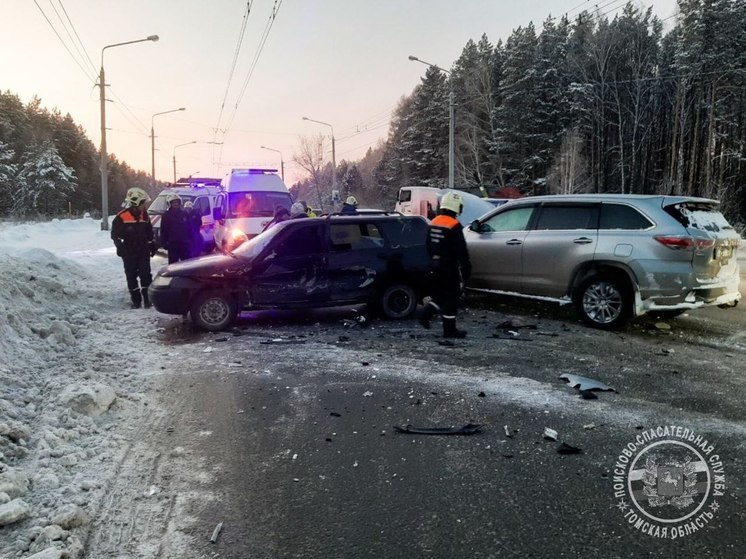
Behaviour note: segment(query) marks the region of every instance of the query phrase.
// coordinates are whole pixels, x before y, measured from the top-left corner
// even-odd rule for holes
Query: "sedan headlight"
[[[168,287],[173,279],[172,277],[157,275],[151,284],[155,287]]]

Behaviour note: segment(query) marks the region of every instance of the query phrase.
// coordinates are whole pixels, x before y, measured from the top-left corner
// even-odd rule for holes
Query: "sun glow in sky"
[[[103,46],[159,35],[160,40],[106,49],[103,62],[108,86],[106,116],[108,151],[134,168],[151,172],[151,124],[155,132],[155,177],[165,181],[173,180],[175,156],[177,175],[223,176],[233,167],[258,166],[278,167],[284,159],[288,186],[304,174],[292,161],[301,135],[330,134],[330,127],[302,120],[302,116],[332,124],[335,136],[337,161],[357,159],[387,135],[390,116],[401,97],[413,91],[427,67],[407,59],[408,54],[449,69],[469,39],[477,41],[484,33],[492,43],[507,39],[513,29],[533,21],[538,31],[548,15],[576,17],[581,9],[597,9],[611,17],[623,4],[623,0],[523,0],[252,0],[241,47],[237,48],[247,6],[246,0],[6,0],[0,12],[5,25],[0,38],[0,90],[17,94],[24,103],[38,95],[44,107],[71,114],[98,147],[100,140],[100,106],[97,82]],[[649,0],[638,5],[650,6],[662,20],[675,14],[676,0]],[[152,115],[181,107],[187,110],[156,116]],[[265,36],[273,9],[277,10],[273,24]],[[230,86],[229,76],[238,51]],[[670,29],[674,17],[664,23]]]

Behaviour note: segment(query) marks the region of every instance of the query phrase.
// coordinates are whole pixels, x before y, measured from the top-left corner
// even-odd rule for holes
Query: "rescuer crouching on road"
[[[462,226],[456,218],[463,210],[463,201],[461,195],[456,192],[448,192],[441,200],[439,213],[430,223],[428,233],[427,245],[433,266],[433,276],[431,300],[424,308],[419,318],[421,325],[429,330],[431,319],[437,314],[441,314],[443,319],[443,337],[448,338],[464,338],[467,332],[456,328],[456,318],[462,283],[467,281],[471,272],[471,266]]]
[[[146,309],[150,307],[147,290],[152,280],[150,264],[150,257],[155,255],[156,249],[153,239],[153,229],[144,205],[152,199],[144,190],[135,187],[128,190],[126,195],[125,202],[126,207],[117,214],[112,222],[111,237],[116,247],[117,253],[122,259],[128,288],[132,303],[132,308],[140,308],[143,303]]]

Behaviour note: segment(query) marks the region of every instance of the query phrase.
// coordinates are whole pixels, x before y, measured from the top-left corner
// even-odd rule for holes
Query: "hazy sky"
[[[482,0],[253,0],[230,88],[228,81],[247,5],[246,0],[1,0],[0,15],[4,23],[0,41],[0,90],[15,93],[26,103],[36,94],[46,108],[71,114],[98,147],[100,140],[100,105],[96,84],[103,46],[158,35],[161,40],[106,49],[104,59],[107,87],[107,150],[135,168],[151,172],[150,128],[153,121],[156,138],[155,166],[157,179],[172,181],[174,153],[178,175],[223,176],[232,166],[280,166],[280,154],[259,148],[263,145],[282,152],[288,186],[302,173],[292,161],[301,135],[330,134],[329,127],[302,121],[303,115],[333,125],[338,159],[356,159],[387,134],[389,117],[401,96],[413,91],[427,67],[407,59],[408,54],[449,69],[469,39],[478,40],[485,32],[492,43],[506,39],[514,28],[533,21],[538,31],[548,15],[573,17],[583,8],[613,15],[624,4],[622,0]],[[650,6],[662,20],[675,13],[676,0],[647,0],[638,5]],[[259,47],[274,6],[280,6],[260,54]],[[74,45],[76,31],[92,63]],[[153,117],[155,113],[181,107],[187,110]],[[67,52],[45,15],[72,53]],[[211,141],[225,142],[220,147],[206,144]]]

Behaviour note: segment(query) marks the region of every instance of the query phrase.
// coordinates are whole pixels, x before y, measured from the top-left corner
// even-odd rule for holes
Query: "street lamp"
[[[450,89],[449,98],[449,135],[448,188],[453,190],[454,186],[455,145],[454,139],[455,129],[455,110],[453,86],[449,78],[449,85]],[[415,56],[409,55],[408,58],[411,61],[415,61],[419,62],[443,72],[450,77],[450,71],[444,69],[436,65],[424,61]]]
[[[175,159],[176,148],[197,143],[197,141],[190,141],[192,142],[188,142],[174,146],[173,155],[173,182],[176,183],[176,157]]]
[[[176,148],[188,145],[200,143],[201,144],[205,144],[222,145],[222,142],[204,142],[192,141],[188,142],[174,146],[173,157],[173,168],[174,184],[176,181],[176,160],[175,156]],[[198,171],[192,174],[194,175],[200,172]]]
[[[264,146],[260,146],[261,149],[269,150],[275,152],[279,153],[281,158],[281,177],[284,184],[284,162],[282,154],[283,153],[279,150],[275,149]]]
[[[101,179],[102,212],[101,231],[109,231],[108,216],[108,159],[106,143],[105,102],[105,76],[103,60],[104,60],[104,51],[108,48],[148,41],[159,41],[158,35],[152,35],[142,39],[107,45],[101,49],[101,63],[99,79],[100,97],[101,131],[100,165]]]
[[[151,118],[151,151],[152,171],[151,175],[152,185],[155,186],[155,170],[154,155],[155,151],[154,142],[154,119],[156,116],[186,110],[182,106],[181,108],[164,111],[153,114]]]
[[[335,148],[335,141],[333,129],[332,125],[328,123],[308,118],[304,116],[302,120],[316,123],[324,125],[329,126],[331,130],[332,150],[332,163],[333,167],[332,172],[332,192],[334,193],[336,190],[336,171]]]

